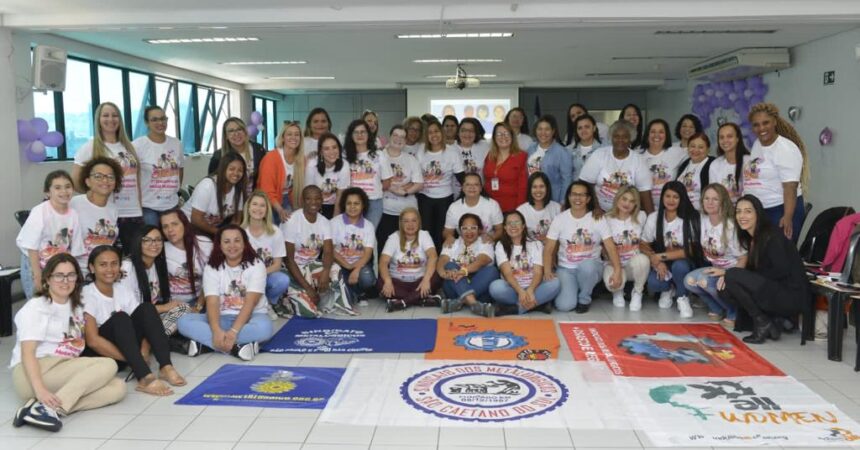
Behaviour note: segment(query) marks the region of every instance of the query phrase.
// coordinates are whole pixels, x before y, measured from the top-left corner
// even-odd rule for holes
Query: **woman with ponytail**
[[[781,229],[787,238],[796,242],[801,228],[804,214],[804,206],[803,191],[808,190],[809,176],[808,159],[805,145],[794,127],[780,116],[778,108],[770,103],[759,103],[751,107],[749,119],[757,139],[753,145],[749,162],[743,173],[744,194],[749,194],[758,198],[761,202],[768,218]]]

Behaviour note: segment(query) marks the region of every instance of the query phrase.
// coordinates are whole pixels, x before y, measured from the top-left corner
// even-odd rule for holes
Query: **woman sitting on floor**
[[[483,225],[479,216],[468,212],[459,218],[459,238],[450,246],[443,249],[437,265],[437,272],[443,280],[443,288],[447,298],[442,300],[442,313],[457,312],[465,305],[475,314],[487,317],[495,317],[495,307],[489,295],[489,287],[491,282],[499,278],[499,273],[494,264],[492,245],[481,240]]]
[[[441,297],[433,294],[440,288],[441,280],[436,273],[437,253],[430,233],[421,229],[421,216],[415,207],[407,207],[400,213],[399,230],[389,236],[383,248],[379,262],[380,275],[377,285],[382,297],[386,300],[388,312],[402,310],[409,306],[439,306]]]

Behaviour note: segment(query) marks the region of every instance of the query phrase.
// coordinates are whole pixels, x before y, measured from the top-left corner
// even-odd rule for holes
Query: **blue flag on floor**
[[[345,369],[341,368],[320,368],[240,365],[226,364],[205,380],[198,386],[175,403],[182,405],[212,405],[308,409],[323,409],[340,381]]]
[[[368,353],[372,352],[391,353],[421,353],[433,351],[436,339],[437,321],[432,319],[384,320],[346,320],[293,318],[285,324],[263,348],[264,352],[279,353]]]

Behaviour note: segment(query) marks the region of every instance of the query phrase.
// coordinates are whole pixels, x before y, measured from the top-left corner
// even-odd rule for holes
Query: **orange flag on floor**
[[[426,354],[426,359],[469,360],[537,360],[556,359],[560,345],[553,320],[510,319],[456,318],[439,318],[438,322],[435,350]]]

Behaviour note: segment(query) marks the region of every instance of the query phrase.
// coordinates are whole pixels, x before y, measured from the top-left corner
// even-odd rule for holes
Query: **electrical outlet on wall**
[[[823,80],[823,84],[826,85],[831,85],[835,84],[835,71],[828,71],[824,72]]]

